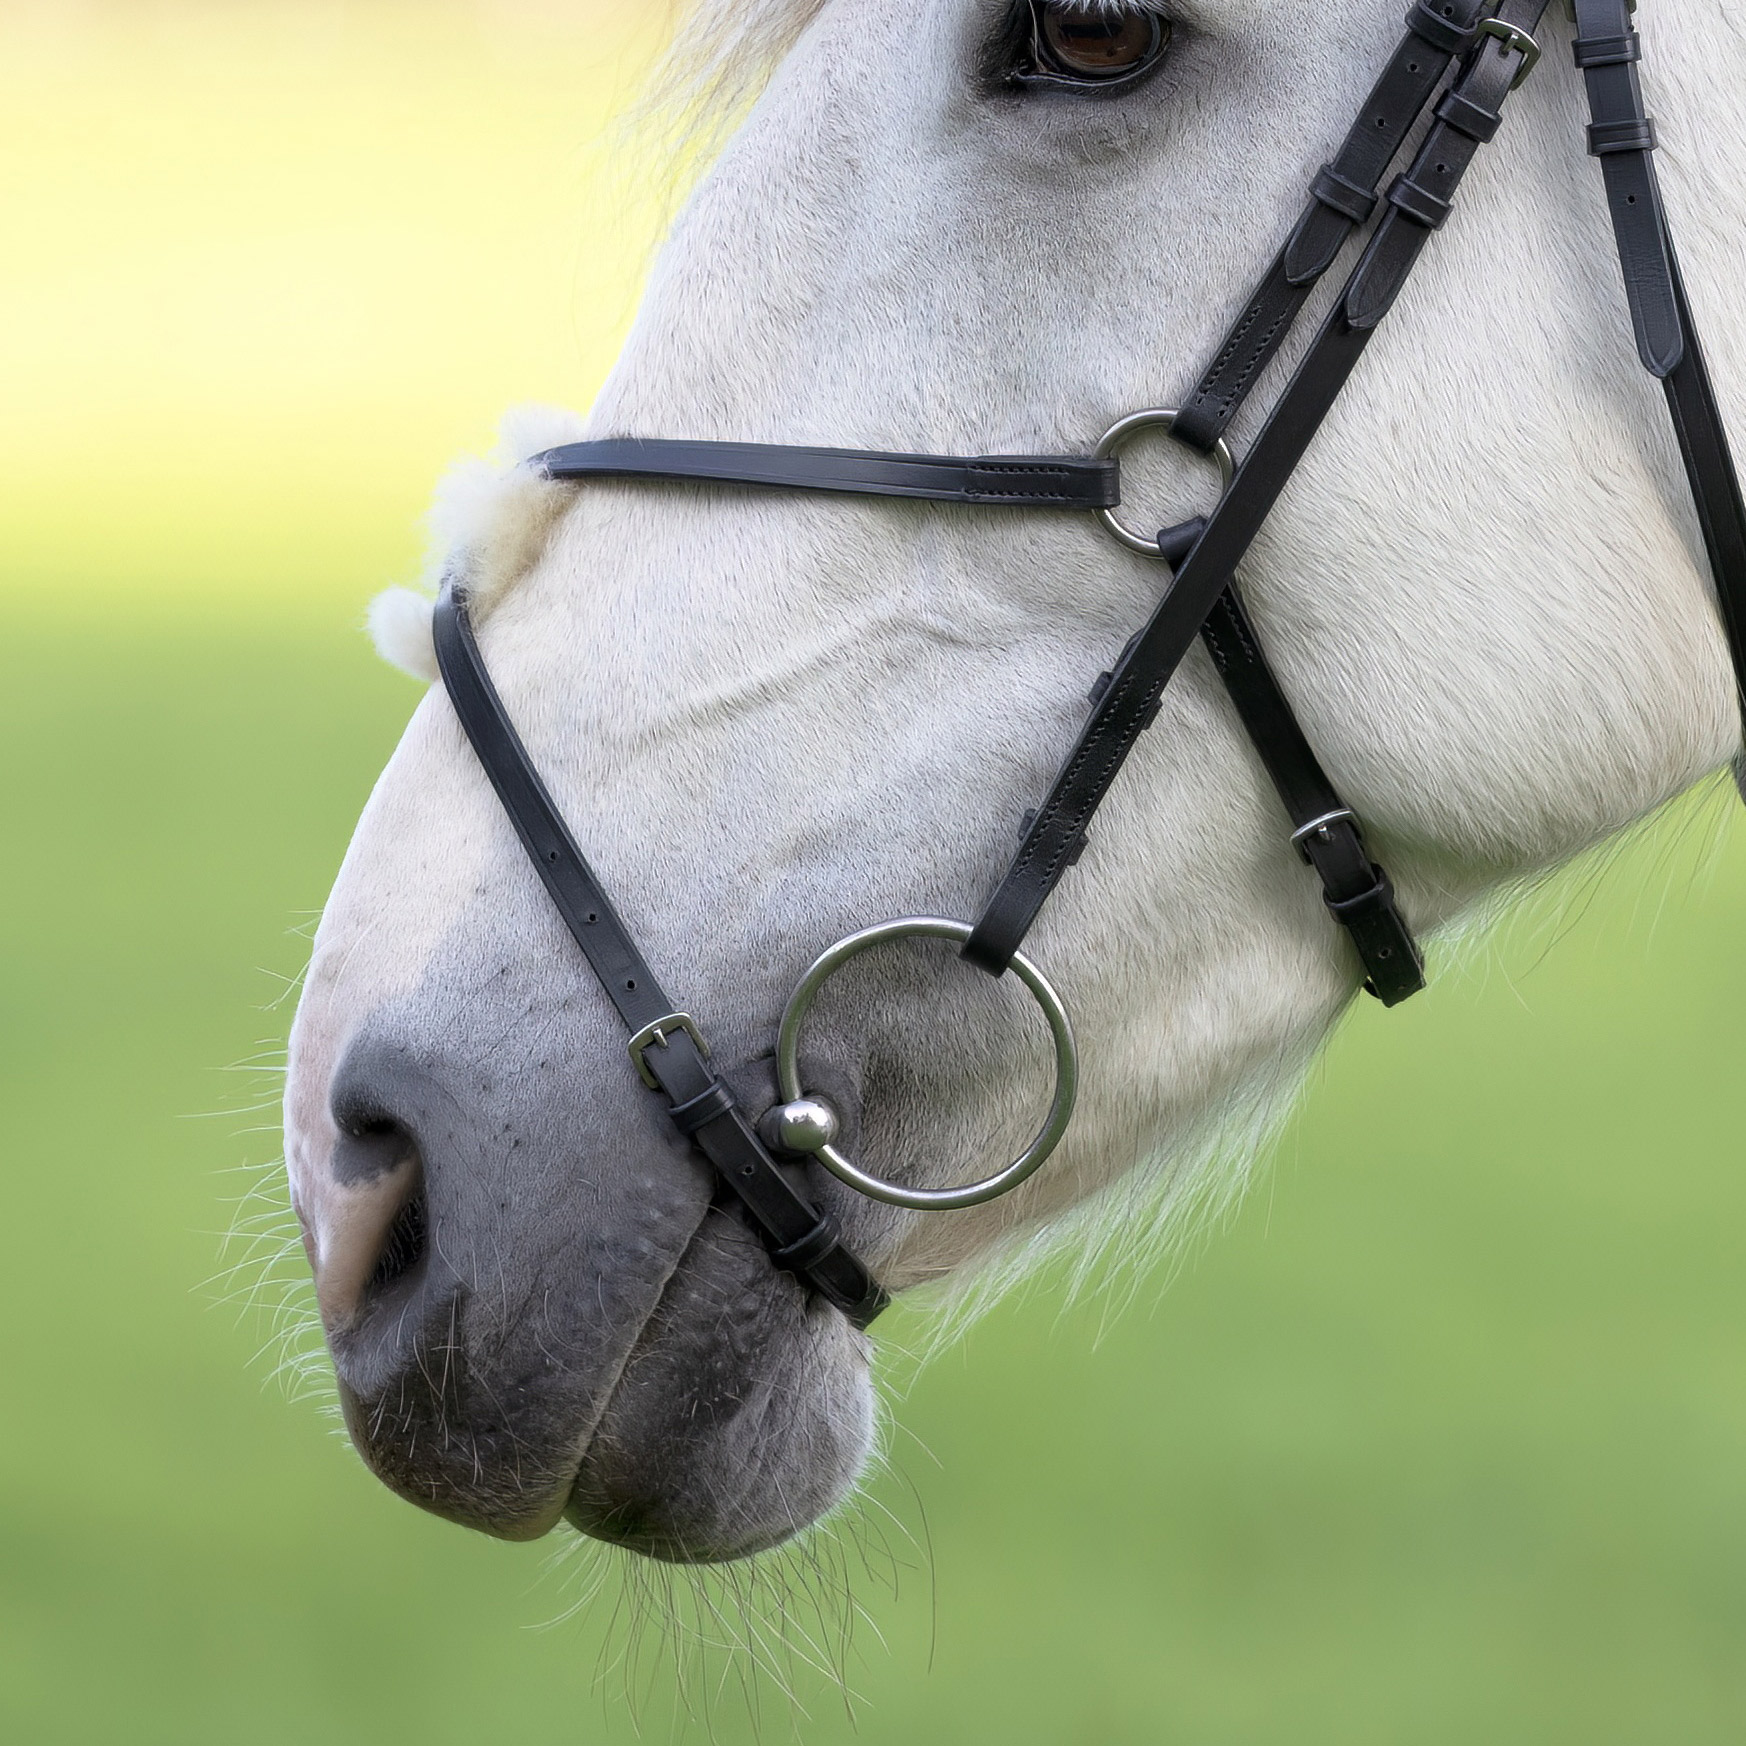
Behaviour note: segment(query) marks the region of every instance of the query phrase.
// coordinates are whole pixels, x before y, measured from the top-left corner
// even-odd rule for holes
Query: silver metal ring
[[[1070,1123],[1077,1095],[1078,1054],[1068,1013],[1058,994],[1036,966],[1022,955],[1015,955],[1010,968],[1035,998],[1049,1026],[1056,1054],[1055,1095],[1044,1126],[1020,1158],[992,1177],[961,1188],[931,1190],[907,1188],[863,1172],[832,1143],[818,1144],[815,1154],[826,1167],[849,1186],[878,1201],[919,1211],[953,1210],[984,1204],[1020,1185],[1054,1152]],[[798,1061],[801,1028],[813,1002],[825,982],[855,956],[880,943],[917,937],[944,939],[962,945],[974,931],[968,924],[939,918],[911,917],[886,922],[846,936],[819,956],[803,976],[782,1015],[777,1048],[777,1077],[781,1097],[790,1104],[804,1096]]]
[[[1102,438],[1094,451],[1094,459],[1103,460],[1116,455],[1141,430],[1158,427],[1171,428],[1180,414],[1178,409],[1148,409],[1131,414],[1116,423]],[[1140,534],[1126,524],[1109,508],[1099,508],[1096,513],[1107,529],[1128,549],[1156,558],[1163,556],[1158,540]],[[1235,472],[1235,459],[1228,444],[1222,437],[1216,440],[1212,454],[1219,468],[1221,496],[1231,485]]]

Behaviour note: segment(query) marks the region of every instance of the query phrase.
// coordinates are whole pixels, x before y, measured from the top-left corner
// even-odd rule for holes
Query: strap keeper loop
[[[1389,189],[1387,200],[1407,218],[1427,229],[1436,230],[1444,224],[1452,211],[1452,203],[1442,199],[1412,180],[1409,174],[1401,174]]]
[[[1463,51],[1471,42],[1474,32],[1472,26],[1462,24],[1432,7],[1427,0],[1418,0],[1405,17],[1406,26],[1412,33],[1440,52],[1453,56]]]
[[[1495,136],[1502,122],[1501,114],[1474,101],[1455,89],[1450,89],[1435,108],[1436,116],[1459,132],[1479,143],[1487,143]]]
[[[772,1262],[779,1268],[799,1274],[806,1273],[840,1246],[840,1232],[835,1220],[827,1213],[823,1213],[810,1231],[791,1243],[769,1251]]]
[[[724,1083],[718,1080],[701,1094],[687,1101],[670,1107],[669,1116],[681,1133],[689,1137],[711,1122],[731,1112],[736,1106],[736,1099]]]
[[[1601,157],[1618,153],[1656,150],[1657,141],[1653,120],[1648,117],[1613,123],[1592,124],[1587,128],[1589,155]]]
[[[1367,890],[1347,899],[1324,898],[1325,905],[1331,914],[1343,923],[1373,912],[1393,909],[1394,895],[1391,883],[1378,867],[1376,883]]]
[[[1311,193],[1316,201],[1361,226],[1370,219],[1378,202],[1374,193],[1340,174],[1332,164],[1324,164],[1312,182]]]
[[[1573,44],[1574,65],[1582,69],[1639,62],[1642,58],[1641,38],[1634,30],[1624,35],[1589,39],[1579,38]]]

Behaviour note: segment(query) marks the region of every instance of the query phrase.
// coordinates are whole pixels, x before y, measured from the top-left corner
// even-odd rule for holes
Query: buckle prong
[[[1326,837],[1329,827],[1337,823],[1346,822],[1351,824],[1361,840],[1363,835],[1361,824],[1355,813],[1350,808],[1339,808],[1320,815],[1293,832],[1290,839],[1306,863],[1310,862],[1307,844],[1309,839],[1318,835]]]
[[[646,1026],[630,1039],[627,1049],[645,1085],[652,1090],[660,1090],[660,1083],[647,1064],[646,1053],[649,1048],[658,1045],[664,1049],[669,1046],[669,1033],[681,1032],[689,1036],[705,1059],[712,1055],[709,1046],[691,1015],[681,1012],[666,1015]]]
[[[1512,91],[1521,85],[1541,58],[1542,48],[1534,36],[1517,26],[1496,17],[1489,17],[1479,24],[1476,35],[1481,38],[1489,36],[1497,39],[1505,50],[1513,50],[1523,55],[1523,64],[1514,76],[1510,87]]]

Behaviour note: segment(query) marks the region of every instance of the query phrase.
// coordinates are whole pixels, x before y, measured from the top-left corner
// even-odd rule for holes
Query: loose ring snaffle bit
[[[1062,1000],[1042,972],[1022,954],[1015,956],[1010,968],[1035,999],[1049,1026],[1056,1056],[1056,1091],[1044,1125],[1022,1156],[992,1177],[963,1187],[933,1190],[909,1188],[862,1171],[836,1145],[840,1124],[827,1103],[804,1093],[798,1058],[802,1026],[823,984],[846,964],[876,944],[911,938],[940,938],[962,946],[973,930],[967,923],[938,918],[916,917],[893,920],[852,933],[821,954],[806,972],[790,998],[780,1024],[777,1049],[777,1078],[783,1104],[770,1114],[767,1136],[788,1152],[811,1153],[838,1178],[871,1199],[918,1211],[954,1210],[979,1205],[1003,1195],[1023,1182],[1053,1153],[1070,1124],[1078,1087],[1078,1054],[1070,1019]]]

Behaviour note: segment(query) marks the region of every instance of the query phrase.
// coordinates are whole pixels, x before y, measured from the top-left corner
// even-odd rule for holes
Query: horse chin
[[[873,1414],[868,1341],[835,1310],[811,1298],[772,1266],[760,1243],[735,1216],[717,1208],[707,1216],[634,1347],[583,1455],[564,1514],[571,1524],[588,1535],[663,1562],[690,1564],[729,1562],[778,1546],[818,1521],[851,1491],[873,1448]]]

